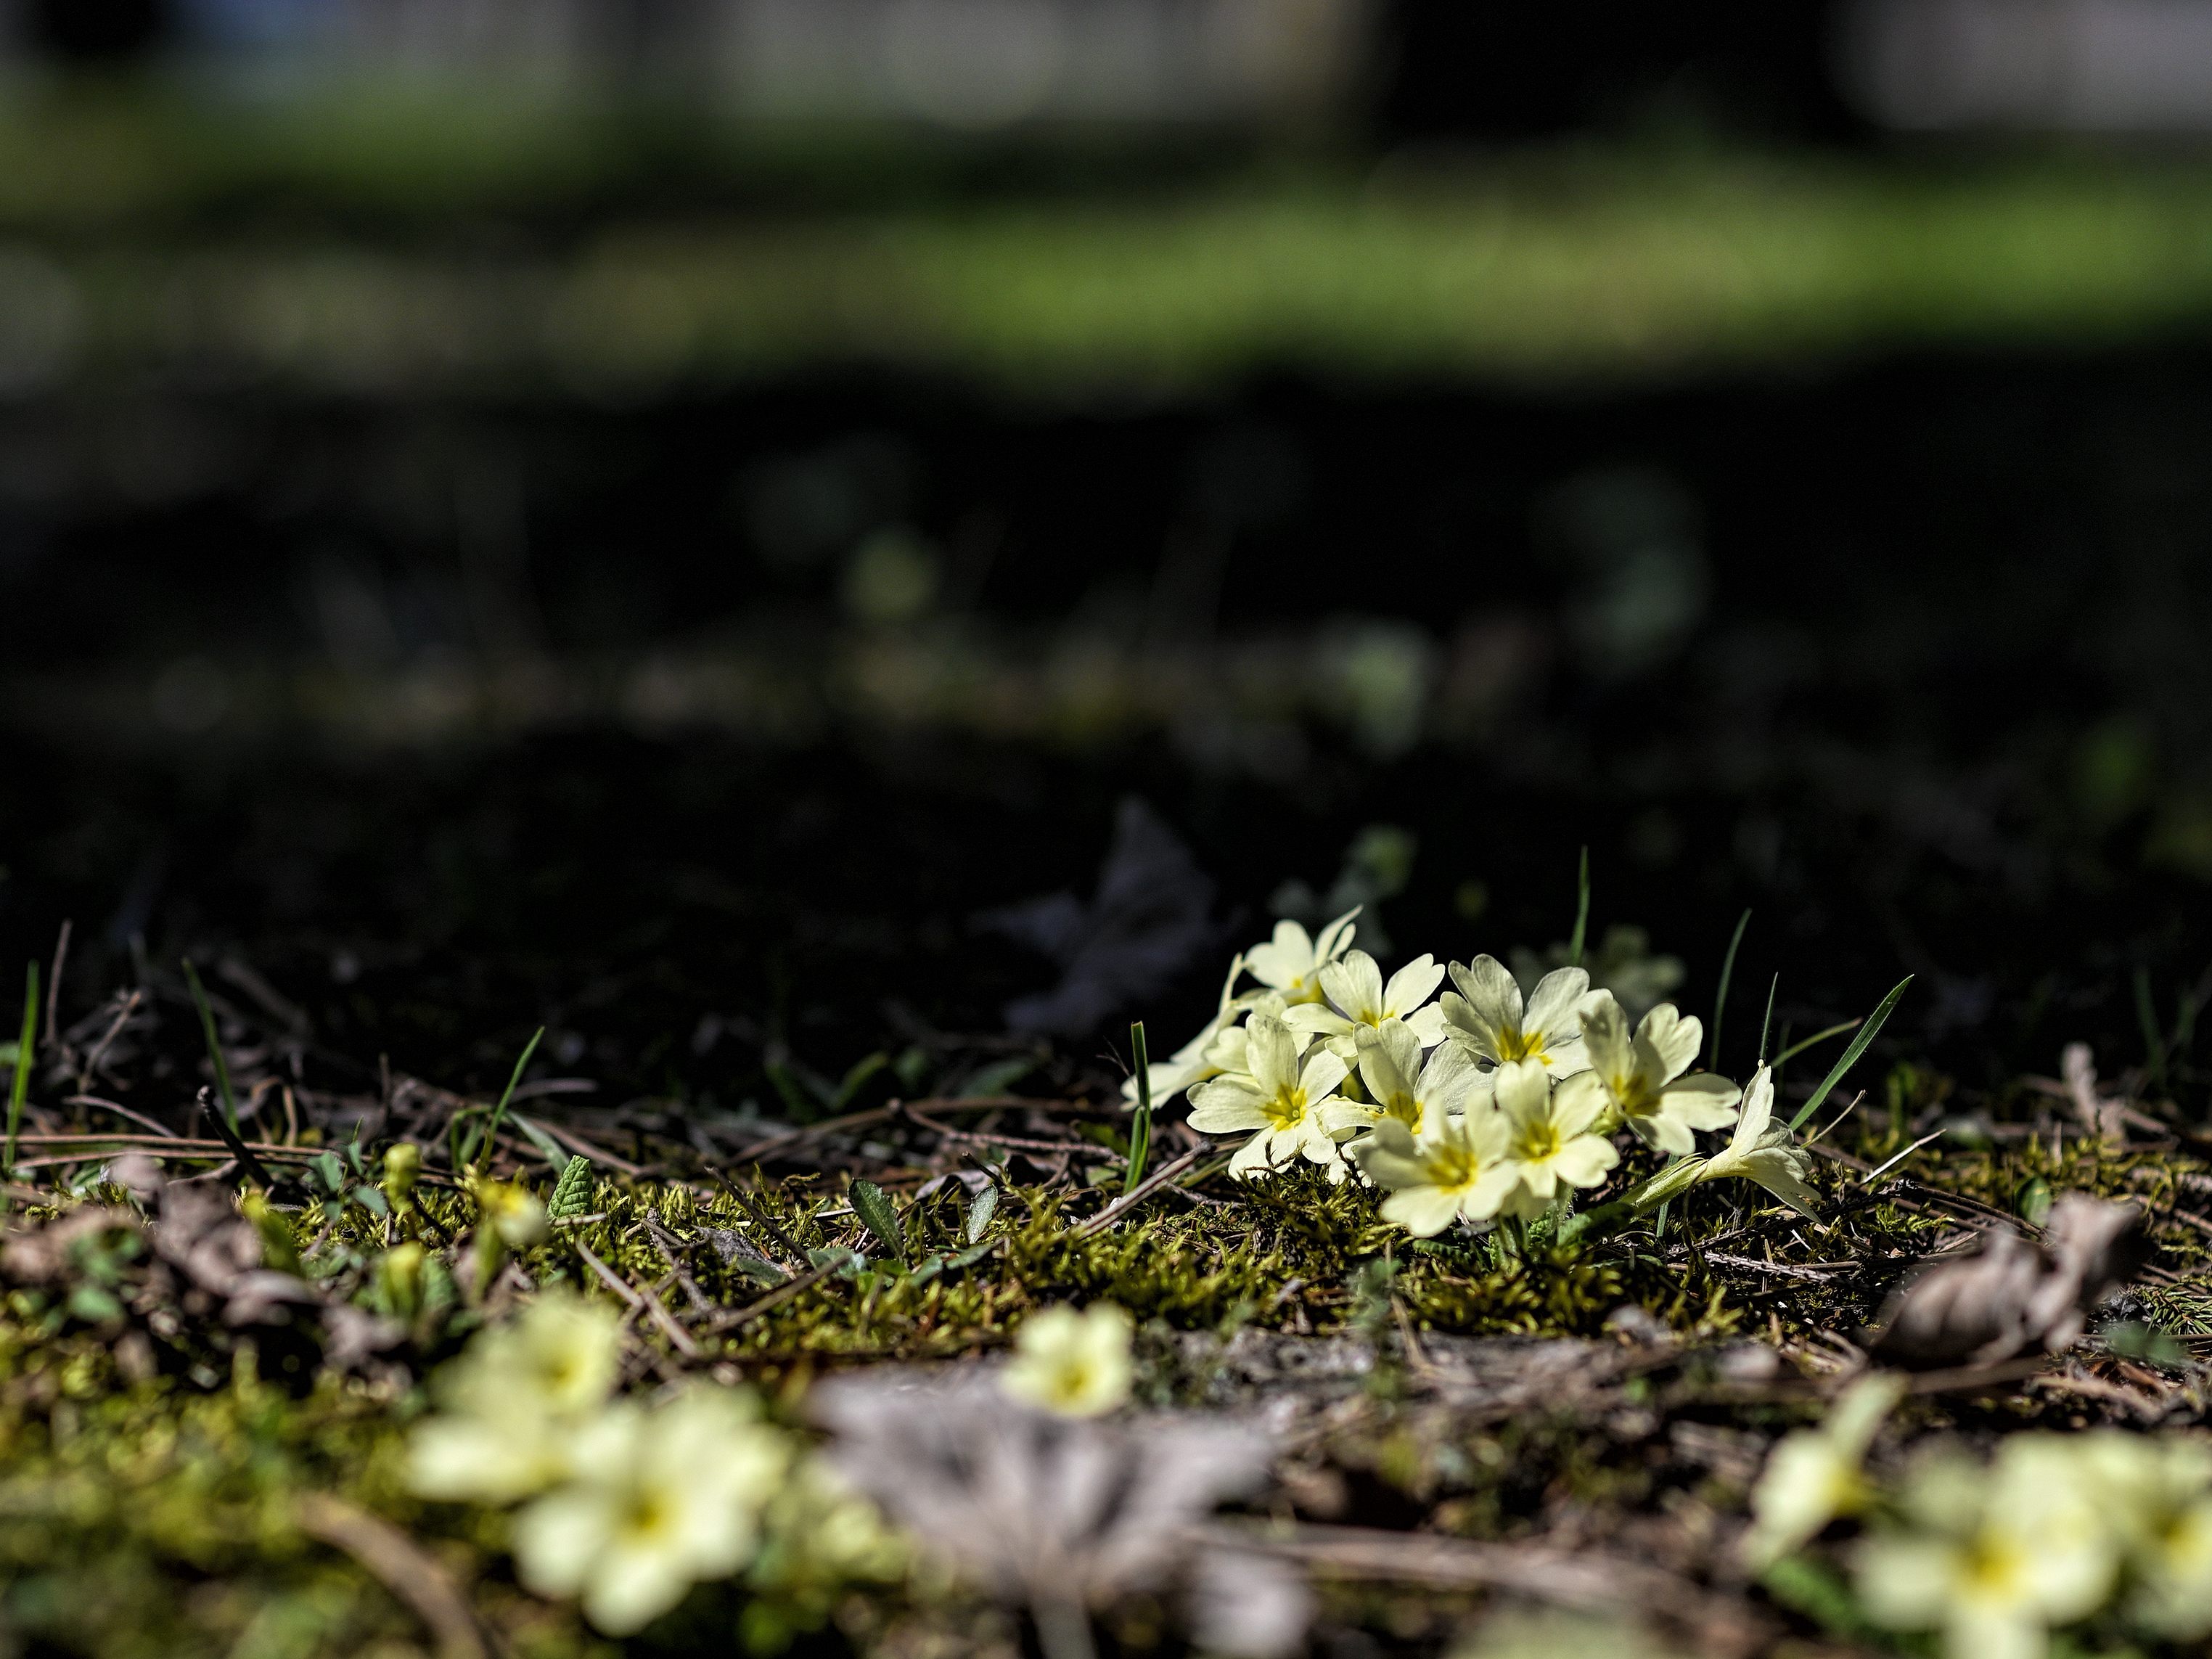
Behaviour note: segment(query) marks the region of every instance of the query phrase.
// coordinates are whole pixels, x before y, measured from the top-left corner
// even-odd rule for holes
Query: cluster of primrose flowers
[[[1154,1100],[1188,1091],[1192,1127],[1207,1133],[1248,1136],[1230,1163],[1232,1176],[1255,1178],[1304,1158],[1340,1182],[1354,1176],[1391,1190],[1382,1213],[1417,1236],[1432,1236],[1459,1220],[1486,1227],[1501,1217],[1525,1221],[1570,1203],[1575,1191],[1601,1185],[1620,1158],[1613,1138],[1623,1129],[1677,1161],[1629,1195],[1632,1208],[1650,1207],[1705,1180],[1748,1178],[1809,1216],[1815,1206],[1805,1154],[1773,1116],[1772,1079],[1762,1065],[1747,1088],[1692,1066],[1704,1039],[1701,1022],[1662,1003],[1632,1030],[1620,1004],[1577,966],[1547,973],[1527,999],[1508,969],[1487,954],[1447,967],[1424,953],[1385,980],[1374,957],[1353,946],[1355,908],[1312,936],[1293,921],[1233,960],[1214,1019],[1148,1078]],[[1730,1144],[1710,1156],[1698,1155],[1695,1133],[1735,1127]]]
[[[416,1429],[409,1448],[408,1483],[422,1498],[518,1508],[510,1535],[520,1580],[536,1594],[578,1599],[592,1623],[611,1636],[632,1634],[677,1605],[694,1585],[750,1571],[756,1578],[789,1579],[796,1559],[814,1577],[884,1577],[895,1571],[898,1551],[875,1510],[792,1437],[763,1420],[751,1395],[705,1382],[678,1387],[651,1403],[613,1397],[620,1370],[619,1322],[610,1310],[556,1289],[543,1294],[515,1321],[485,1329],[436,1380],[441,1409]]]
[[[2051,1630],[2104,1615],[2151,1639],[2196,1644],[2212,1635],[2212,1443],[2197,1435],[2148,1436],[2104,1429],[2069,1436],[2033,1432],[2008,1437],[1988,1462],[1948,1443],[1923,1453],[1893,1488],[1870,1480],[1862,1465],[1882,1418],[1903,1393],[1895,1378],[1875,1373],[1856,1383],[1820,1429],[1788,1435],[1777,1445],[1752,1498],[1756,1520],[1745,1541],[1751,1565],[1763,1569],[1811,1542],[1838,1518],[1859,1518],[1865,1528],[1851,1554],[1856,1593],[1866,1614],[1877,1624],[1902,1632],[1941,1632],[1947,1659],[2040,1659]]]

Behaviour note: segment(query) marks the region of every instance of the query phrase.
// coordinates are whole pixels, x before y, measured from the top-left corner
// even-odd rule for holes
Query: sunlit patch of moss
[[[430,1510],[407,1498],[397,1479],[398,1445],[408,1405],[327,1377],[302,1399],[257,1382],[243,1367],[239,1384],[207,1393],[161,1382],[122,1386],[82,1405],[45,1409],[12,1389],[0,1411],[9,1451],[0,1491],[0,1603],[10,1627],[54,1650],[147,1659],[175,1656],[424,1650],[428,1644],[414,1615],[356,1562],[302,1533],[295,1509],[303,1492],[328,1492],[400,1522],[462,1583],[525,1653],[556,1659],[605,1650],[564,1610],[523,1595],[490,1567],[501,1542],[495,1521],[460,1510]]]

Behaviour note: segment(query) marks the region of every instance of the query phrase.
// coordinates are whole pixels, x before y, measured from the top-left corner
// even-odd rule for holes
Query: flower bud
[[[385,1252],[377,1261],[376,1274],[385,1303],[393,1316],[410,1320],[420,1310],[422,1302],[422,1285],[426,1253],[422,1244],[410,1241]]]
[[[384,1170],[383,1191],[395,1210],[404,1206],[418,1179],[422,1164],[422,1149],[414,1143],[401,1141],[387,1148],[383,1159]]]

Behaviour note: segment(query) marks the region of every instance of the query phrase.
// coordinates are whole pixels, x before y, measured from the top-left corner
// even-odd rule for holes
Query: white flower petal
[[[1444,976],[1444,968],[1425,953],[1406,963],[1392,975],[1387,986],[1382,988],[1379,1005],[1382,1012],[1401,1019],[1424,1005],[1435,994]]]

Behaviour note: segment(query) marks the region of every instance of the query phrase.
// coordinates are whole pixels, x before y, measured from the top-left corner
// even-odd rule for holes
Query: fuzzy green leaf
[[[555,1221],[589,1213],[594,1193],[590,1159],[575,1155],[564,1166],[545,1208],[548,1217]]]
[[[981,1240],[995,1212],[999,1200],[998,1188],[994,1186],[986,1186],[969,1205],[964,1230],[966,1237],[971,1245]]]
[[[855,1180],[850,1188],[850,1200],[854,1211],[870,1232],[884,1246],[894,1258],[902,1260],[906,1252],[905,1241],[895,1205],[881,1188],[867,1181]]]

